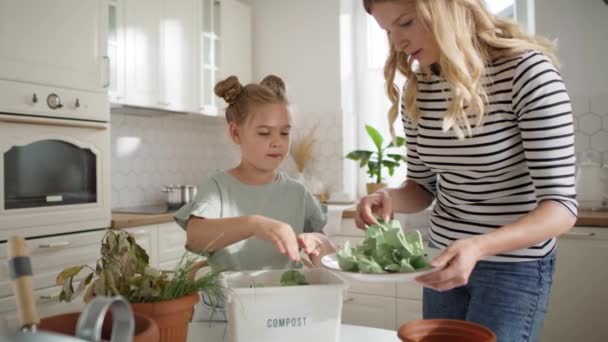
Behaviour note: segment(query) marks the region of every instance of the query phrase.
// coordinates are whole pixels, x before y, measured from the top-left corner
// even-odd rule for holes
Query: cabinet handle
[[[593,237],[597,234],[594,232],[568,232],[562,235],[565,237],[576,238],[584,238]]]
[[[171,103],[169,102],[164,101],[161,101],[157,102],[158,105],[166,107],[171,105]]]
[[[59,296],[41,295],[39,295],[36,300],[36,304],[41,304],[58,303]]]
[[[347,303],[354,302],[355,298],[353,297],[347,297],[343,299],[343,303]]]
[[[67,247],[71,245],[71,242],[65,241],[61,241],[63,242],[55,242],[43,244],[39,244],[38,247],[40,249],[61,248],[63,248]]]
[[[104,61],[104,82],[102,86],[104,88],[108,88],[110,85],[110,60],[109,56],[102,56],[102,60]]]
[[[131,233],[130,234],[134,236],[142,236],[147,235],[147,232],[144,230],[137,230],[139,231],[135,231]]]

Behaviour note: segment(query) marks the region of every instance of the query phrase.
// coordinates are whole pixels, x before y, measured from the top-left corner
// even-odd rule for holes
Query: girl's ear
[[[229,122],[228,127],[229,134],[231,139],[235,144],[240,145],[240,139],[239,132],[239,128],[237,124],[233,122]]]

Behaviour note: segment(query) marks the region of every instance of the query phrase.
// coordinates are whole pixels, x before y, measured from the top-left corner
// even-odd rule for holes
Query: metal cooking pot
[[[134,324],[133,315],[128,302],[123,297],[97,297],[85,307],[78,320],[75,337],[36,330],[39,319],[35,304],[33,289],[31,262],[25,241],[22,237],[11,237],[8,241],[8,266],[14,294],[16,299],[20,323],[22,327],[21,331],[9,336],[0,336],[0,342],[84,342],[101,341],[101,331],[106,312],[111,310],[113,321],[111,342],[124,342],[131,341],[134,333]]]
[[[166,200],[166,204],[169,210],[174,210],[179,209],[182,205],[182,190],[181,186],[177,185],[169,185],[162,189],[162,192],[165,192],[167,197]]]
[[[162,193],[163,192],[167,193],[166,204],[169,210],[176,210],[185,204],[191,201],[195,196],[197,191],[197,187],[193,185],[169,185],[162,189]]]

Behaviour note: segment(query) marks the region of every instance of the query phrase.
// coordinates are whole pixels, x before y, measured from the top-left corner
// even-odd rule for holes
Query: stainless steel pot
[[[161,190],[167,194],[166,203],[169,210],[175,210],[194,199],[197,191],[197,187],[193,185],[169,185]]]
[[[169,210],[174,210],[179,209],[182,205],[182,187],[178,185],[170,185],[165,187],[162,191],[167,194],[166,203]]]
[[[42,331],[36,331],[39,319],[34,299],[31,262],[25,241],[22,237],[11,237],[8,241],[8,267],[12,285],[16,300],[20,323],[22,327],[21,331],[9,336],[0,336],[0,342],[89,342],[101,340],[101,331],[106,312],[111,309],[113,321],[111,341],[116,342],[126,342],[132,340],[134,329],[134,320],[130,305],[123,297],[97,297],[85,307],[78,320],[75,337]]]
[[[182,189],[182,204],[184,204],[188,203],[193,200],[195,196],[197,191],[197,187],[193,185],[183,185],[181,191]]]

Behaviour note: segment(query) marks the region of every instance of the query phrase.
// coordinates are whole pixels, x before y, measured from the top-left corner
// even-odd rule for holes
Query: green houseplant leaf
[[[222,296],[219,278],[221,271],[213,269],[207,272],[203,276],[196,278],[191,274],[198,270],[197,261],[187,256],[186,252],[175,270],[167,271],[153,269],[149,264],[149,257],[145,250],[137,244],[133,236],[124,231],[116,230],[109,230],[104,236],[101,243],[101,257],[97,260],[95,269],[85,265],[66,268],[57,275],[56,282],[61,287],[60,300],[69,302],[87,288],[87,293],[108,296],[122,295],[130,302],[136,303],[145,302],[154,302],[179,298],[201,290],[211,297],[218,297]],[[74,292],[74,277],[84,268],[89,268],[93,271],[82,280]]]
[[[397,137],[387,145],[383,146],[385,140],[376,128],[370,125],[366,125],[365,128],[367,134],[375,146],[375,151],[361,149],[352,151],[346,155],[346,158],[359,162],[360,168],[367,167],[366,171],[370,179],[373,179],[375,183],[382,183],[383,179],[383,174],[393,175],[396,168],[398,168],[405,159],[404,155],[393,153],[388,153],[390,149],[400,148],[404,146],[406,142],[405,137]]]
[[[365,128],[367,133],[370,137],[375,145],[377,149],[377,151],[382,151],[382,145],[384,140],[382,136],[378,131],[378,130],[373,127],[369,125],[366,125]]]

